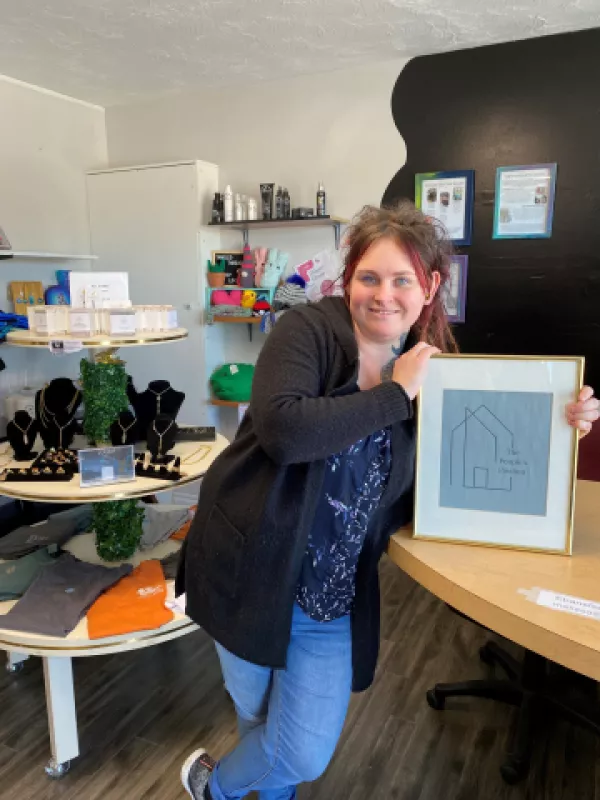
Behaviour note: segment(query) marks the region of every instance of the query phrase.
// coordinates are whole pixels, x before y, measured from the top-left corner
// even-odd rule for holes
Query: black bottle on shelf
[[[212,207],[211,223],[215,224],[223,223],[223,203],[221,194],[217,192],[214,196]]]
[[[319,184],[316,197],[316,201],[317,217],[324,217],[327,215],[326,204],[326,195],[324,187],[322,183]]]
[[[275,219],[284,219],[283,208],[283,196],[282,187],[278,186],[275,197]]]
[[[283,207],[283,219],[291,219],[291,205],[290,196],[288,190],[284,186],[282,195]]]

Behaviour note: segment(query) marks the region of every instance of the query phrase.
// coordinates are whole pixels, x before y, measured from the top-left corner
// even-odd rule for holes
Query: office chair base
[[[499,770],[505,782],[512,785],[524,779],[528,774],[532,747],[538,720],[544,711],[586,728],[600,735],[600,708],[596,702],[580,702],[573,697],[571,690],[575,675],[567,672],[566,686],[564,678],[556,682],[551,676],[551,663],[541,656],[526,650],[521,665],[494,642],[489,642],[480,649],[480,657],[484,663],[501,667],[508,676],[507,680],[492,679],[467,681],[449,684],[438,684],[427,692],[426,699],[431,708],[437,711],[444,711],[448,697],[475,697],[491,699],[518,707],[518,719],[512,748]]]

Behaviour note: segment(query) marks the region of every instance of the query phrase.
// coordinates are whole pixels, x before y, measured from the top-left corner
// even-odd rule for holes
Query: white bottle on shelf
[[[223,197],[224,218],[224,222],[233,222],[234,220],[233,194],[230,185],[227,185],[224,192]]]
[[[243,207],[240,195],[239,193],[235,193],[234,213],[234,217],[235,221],[242,221],[244,218]]]
[[[256,199],[249,196],[247,206],[247,216],[248,220],[257,220],[258,216],[258,208]]]

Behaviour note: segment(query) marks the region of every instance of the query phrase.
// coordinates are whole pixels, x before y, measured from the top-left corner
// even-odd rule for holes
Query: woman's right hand
[[[440,353],[439,349],[424,342],[420,342],[399,357],[395,362],[392,374],[392,379],[402,386],[411,400],[415,398],[425,378],[431,356]]]

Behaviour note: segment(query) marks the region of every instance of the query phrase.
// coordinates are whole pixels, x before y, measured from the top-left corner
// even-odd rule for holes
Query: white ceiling
[[[0,0],[0,74],[102,105],[127,103],[170,92],[328,71],[369,63],[600,26],[600,0],[389,0]]]

